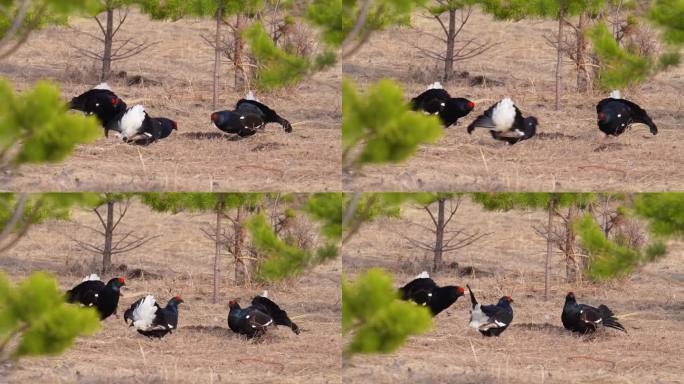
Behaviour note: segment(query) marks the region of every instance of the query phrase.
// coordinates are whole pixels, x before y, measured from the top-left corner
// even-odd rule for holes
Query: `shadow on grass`
[[[195,332],[200,333],[217,337],[240,337],[228,328],[217,326],[215,326],[189,325],[191,326],[184,326],[180,329],[184,331]]]
[[[559,334],[570,334],[570,332],[564,329],[564,327],[551,324],[547,323],[514,323],[510,325],[510,328],[514,328],[522,330],[537,332],[545,332]]]
[[[234,141],[238,141],[242,138],[236,135],[232,135],[219,132],[188,132],[179,134],[179,136],[186,139],[195,140],[219,140]]]

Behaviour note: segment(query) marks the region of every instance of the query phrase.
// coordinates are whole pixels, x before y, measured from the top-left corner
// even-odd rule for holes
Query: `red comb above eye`
[[[117,97],[113,97],[112,100],[112,105],[115,106],[118,104],[118,99]]]

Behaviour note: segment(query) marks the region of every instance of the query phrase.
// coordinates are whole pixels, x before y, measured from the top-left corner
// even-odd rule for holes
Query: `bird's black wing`
[[[488,317],[488,322],[482,325],[477,329],[481,332],[489,336],[494,335],[498,335],[510,325],[513,317],[512,312],[504,308],[494,305],[489,305],[485,306],[481,306],[482,310]]]
[[[274,110],[263,104],[254,100],[241,99],[237,102],[236,107],[236,112],[244,110],[245,111],[249,111],[252,113],[258,113],[265,123],[279,123],[283,127],[286,132],[291,132],[292,128],[291,124],[285,119],[278,115]]]
[[[403,300],[410,300],[415,302],[420,305],[428,305],[433,293],[438,287],[436,283],[431,278],[419,278],[411,281],[399,289],[401,296]]]
[[[442,89],[428,89],[422,93],[411,100],[411,105],[413,110],[423,110],[431,114],[441,111],[443,103],[450,98],[449,94],[446,90]]]
[[[89,280],[81,283],[67,292],[67,300],[73,303],[78,302],[85,306],[96,306],[101,292],[105,286],[104,282],[97,280]]]
[[[482,114],[475,119],[467,128],[467,131],[470,135],[474,129],[479,127],[484,128],[492,129],[496,128],[492,118],[493,109],[498,105],[498,101],[488,109]]]
[[[261,310],[270,315],[273,319],[275,324],[287,326],[292,329],[293,333],[299,334],[299,329],[297,325],[288,317],[287,312],[283,310],[275,303],[269,299],[265,297],[261,296],[255,296],[252,301],[252,306]]]
[[[495,316],[495,315],[501,308],[495,305],[481,305],[481,309],[483,313],[490,317]]]
[[[254,307],[250,307],[245,309],[245,313],[243,318],[248,326],[253,329],[263,329],[274,324],[274,319],[270,315],[259,309]]]
[[[641,123],[649,126],[650,131],[654,136],[658,132],[657,127],[653,122],[650,117],[645,110],[635,103],[628,100],[623,99],[619,101],[621,101],[631,109],[633,122],[636,123]]]

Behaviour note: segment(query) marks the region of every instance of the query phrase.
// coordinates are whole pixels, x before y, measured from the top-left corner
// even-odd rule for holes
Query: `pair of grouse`
[[[464,289],[459,286],[451,286],[439,287],[429,276],[428,272],[424,271],[413,280],[399,289],[400,297],[404,300],[410,300],[419,305],[426,306],[431,310],[433,316],[435,316],[453,304],[460,297],[464,295]],[[498,336],[506,329],[513,319],[513,311],[510,304],[513,300],[508,296],[502,297],[496,305],[489,305],[483,306],[479,304],[468,286],[472,304],[470,326],[476,329],[484,336]]]
[[[124,321],[128,323],[129,319],[139,333],[149,337],[162,337],[176,328],[178,320],[178,305],[184,301],[178,296],[171,299],[164,309],[159,306],[152,295],[148,295],[133,303],[129,309],[124,312]],[[84,280],[66,293],[67,301],[85,306],[96,308],[102,321],[116,312],[120,296],[122,296],[121,289],[125,284],[125,279],[121,277],[114,278],[105,283],[94,273],[82,279]]]
[[[149,116],[142,105],[135,105],[129,108],[124,101],[116,95],[105,82],[90,90],[72,99],[70,103],[70,108],[84,112],[88,115],[95,115],[105,129],[105,136],[108,136],[109,131],[115,131],[122,140],[128,143],[141,144],[146,145],[169,136],[173,131],[178,129],[177,122],[167,118],[153,118]]]
[[[493,138],[497,140],[504,141],[511,145],[534,136],[536,132],[537,120],[534,116],[525,118],[509,97],[504,99],[493,105],[468,126],[467,130],[469,134],[477,127],[489,129]],[[474,108],[476,103],[464,98],[452,98],[439,82],[430,85],[427,90],[411,100],[412,110],[422,110],[427,114],[438,115],[446,128],[457,123],[458,119],[467,116]]]

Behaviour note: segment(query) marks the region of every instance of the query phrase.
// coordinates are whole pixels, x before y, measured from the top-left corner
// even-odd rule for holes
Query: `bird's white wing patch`
[[[501,322],[497,320],[495,320],[494,323],[499,327],[505,327],[506,325],[506,323]]]
[[[441,83],[439,82],[435,82],[431,84],[427,87],[427,90],[434,89],[443,89],[443,87]]]
[[[257,100],[253,92],[253,91],[250,90],[245,97],[246,100],[258,101]]]
[[[137,134],[137,131],[141,126],[145,118],[145,111],[143,105],[135,105],[126,111],[126,112],[121,119],[120,126],[122,135],[125,137],[131,137]]]
[[[481,310],[481,304],[478,303],[471,311],[469,326],[475,329],[479,329],[483,325],[488,323],[489,319],[487,315]]]
[[[510,98],[504,98],[495,106],[492,112],[492,120],[495,126],[495,130],[500,131],[504,131],[510,129],[514,122],[516,113],[513,102]]]
[[[618,90],[613,90],[610,94],[610,98],[617,99],[621,99],[621,92]]]
[[[132,316],[133,320],[133,324],[136,329],[144,330],[149,328],[152,324],[155,318],[156,314],[157,307],[155,305],[155,298],[151,295],[147,295],[134,310]]]
[[[103,82],[94,87],[93,89],[98,90],[105,90],[112,91],[109,85],[105,82]]]
[[[428,278],[430,277],[428,272],[426,271],[424,271],[415,277],[415,279]]]
[[[87,276],[82,279],[82,282],[89,281],[95,281],[100,280],[100,277],[96,274],[94,273]]]

